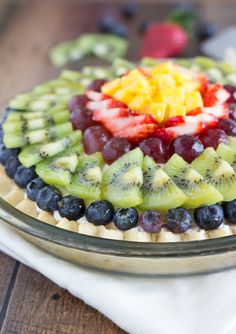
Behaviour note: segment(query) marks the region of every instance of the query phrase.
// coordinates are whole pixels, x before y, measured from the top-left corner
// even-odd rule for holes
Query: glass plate
[[[44,223],[21,212],[0,198],[0,219],[6,223],[14,227],[18,233],[31,242],[43,249],[57,256],[72,262],[99,269],[107,270],[124,273],[143,275],[183,275],[196,274],[216,271],[231,268],[236,265],[236,236],[230,236],[214,239],[184,242],[160,243],[136,242],[112,240],[89,236],[64,230],[55,226]]]

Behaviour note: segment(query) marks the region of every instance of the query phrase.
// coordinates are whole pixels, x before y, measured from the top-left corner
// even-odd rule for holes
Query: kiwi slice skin
[[[46,158],[48,158],[60,153],[66,149],[67,149],[74,145],[79,143],[81,140],[82,134],[80,130],[76,130],[78,131],[73,131],[72,133],[65,137],[55,141],[41,143],[41,144],[30,145],[25,147],[20,153],[18,157],[21,163],[26,167],[30,167],[36,164]]]
[[[186,208],[196,208],[205,205],[210,205],[222,201],[223,197],[212,185],[207,183],[205,179],[185,161],[178,155],[174,154],[163,167],[164,170],[169,176],[176,185],[183,191],[187,198],[182,206]]]
[[[146,156],[143,161],[142,170],[143,168],[143,178],[142,195],[143,201],[139,207],[142,210],[155,210],[164,211],[181,206],[185,202],[186,198],[185,194],[175,185],[168,175],[164,172],[162,168],[155,163],[153,159],[148,156]]]
[[[222,159],[216,152],[213,148],[209,147],[204,150],[203,153],[192,162],[192,167],[200,173],[207,181],[210,184],[214,187],[220,192],[223,197],[224,201],[230,201],[236,198],[236,175],[233,169],[228,162]]]
[[[69,194],[78,197],[88,200],[100,200],[101,196],[102,168],[104,163],[101,153],[97,152],[97,153],[87,156],[83,156],[78,159],[78,164],[76,169],[73,175],[72,175],[70,184],[66,188]]]
[[[42,180],[48,184],[52,185],[65,186],[70,184],[72,174],[75,170],[77,166],[78,162],[78,158],[83,151],[83,146],[80,144],[78,144],[58,154],[51,158],[45,159],[36,165],[36,172]]]
[[[143,155],[142,151],[138,148],[137,148],[125,154],[111,164],[103,174],[102,185],[102,198],[110,201],[113,205],[118,207],[127,208],[139,205],[142,203],[142,194],[141,189],[143,182],[142,163],[143,159]]]

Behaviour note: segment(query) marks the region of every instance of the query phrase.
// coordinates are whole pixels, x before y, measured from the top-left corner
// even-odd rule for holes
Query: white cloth
[[[128,277],[122,275],[100,272],[83,268],[59,259],[39,249],[23,239],[10,227],[0,221],[0,250],[38,271],[60,286],[66,289],[71,293],[84,301],[104,314],[119,326],[129,333],[136,334],[236,334],[236,290],[234,286],[236,279],[236,269],[214,274],[183,278],[150,278]]]

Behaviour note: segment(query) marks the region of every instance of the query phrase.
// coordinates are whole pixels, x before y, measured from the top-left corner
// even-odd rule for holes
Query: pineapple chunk
[[[187,111],[190,111],[196,108],[201,107],[199,108],[203,107],[203,103],[201,95],[199,91],[192,91],[194,92],[186,93],[185,100],[185,104],[187,108]]]
[[[169,118],[176,116],[186,116],[186,110],[187,112],[186,106],[185,106],[181,104],[171,104],[167,106],[166,118],[164,119],[167,120]]]
[[[134,96],[134,94],[126,89],[119,89],[119,90],[115,92],[114,97],[117,100],[122,102],[126,104],[129,104],[130,100],[132,100]]]
[[[151,73],[151,75],[155,77],[157,75],[155,74],[162,73],[173,73],[174,69],[175,66],[174,66],[173,62],[169,61],[170,62],[166,62],[158,64],[152,68]]]
[[[175,85],[175,81],[172,75],[171,74],[163,73],[157,73],[153,78],[153,84],[156,84],[158,89],[161,89],[170,87],[174,87]]]
[[[109,82],[102,86],[102,93],[107,94],[105,95],[113,96],[117,90],[119,90],[121,87],[121,80],[122,79],[118,78],[114,80],[110,82]]]
[[[166,109],[167,105],[164,103],[158,103],[152,102],[149,107],[149,109],[148,113],[152,115],[156,119],[158,123],[162,123],[164,119],[166,111]]]
[[[162,102],[164,102],[168,104],[184,104],[185,100],[185,91],[183,87],[173,87],[169,88],[165,88],[160,91]]]
[[[144,95],[138,95],[133,98],[128,105],[129,107],[130,108],[135,111],[139,111],[140,113],[144,113],[148,111],[149,106],[151,102],[151,99],[149,95],[148,95],[142,94]]]

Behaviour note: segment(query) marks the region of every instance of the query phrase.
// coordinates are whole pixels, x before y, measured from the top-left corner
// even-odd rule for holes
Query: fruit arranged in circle
[[[117,60],[111,70],[85,68],[82,72],[64,71],[59,79],[38,86],[28,94],[21,94],[11,101],[4,118],[0,133],[0,163],[5,166],[6,173],[20,187],[25,189],[28,199],[36,202],[38,208],[51,213],[57,217],[76,221],[82,218],[93,225],[107,225],[107,234],[114,230],[127,231],[131,229],[136,233],[157,234],[161,231],[167,233],[184,234],[193,228],[195,222],[200,229],[211,230],[220,227],[225,217],[225,223],[234,224],[236,189],[236,124],[233,105],[228,105],[228,100],[232,101],[235,90],[218,83],[210,83],[203,74],[176,64],[171,61],[159,63],[149,59],[146,65],[137,66],[122,60]],[[196,62],[207,68],[213,64],[199,58]],[[225,66],[218,65],[217,69],[225,73],[230,70]],[[101,234],[104,228],[99,226]]]

